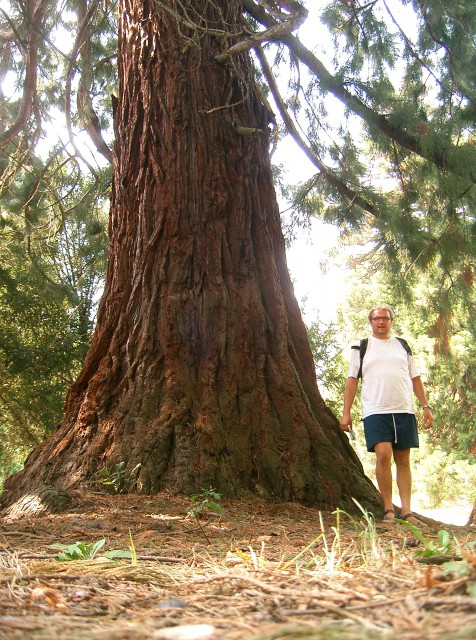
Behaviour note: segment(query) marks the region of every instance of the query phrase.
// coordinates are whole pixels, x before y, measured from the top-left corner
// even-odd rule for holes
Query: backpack
[[[358,372],[357,379],[362,378],[362,373],[363,359],[367,349],[368,343],[368,338],[363,338],[365,339],[360,340],[360,346],[355,346],[350,347],[353,349],[358,349],[360,354],[360,364]],[[408,355],[412,355],[412,351],[407,341],[401,337],[397,337],[397,339],[401,344],[403,348],[404,348]]]

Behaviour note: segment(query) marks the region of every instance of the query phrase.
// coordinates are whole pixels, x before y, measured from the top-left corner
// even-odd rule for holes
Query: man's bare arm
[[[415,376],[417,377],[412,378],[413,390],[415,395],[423,408],[423,422],[425,427],[431,427],[434,419],[431,408],[428,404],[427,398],[423,383],[420,376]]]
[[[344,405],[343,414],[342,418],[340,422],[340,428],[344,431],[348,431],[352,426],[352,420],[350,412],[354,401],[357,389],[358,383],[358,379],[353,377],[348,377],[346,383],[345,391],[344,396]]]

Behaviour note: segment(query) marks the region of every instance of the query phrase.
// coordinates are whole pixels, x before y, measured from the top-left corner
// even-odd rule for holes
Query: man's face
[[[391,316],[390,312],[386,309],[380,309],[380,308],[372,311],[370,322],[372,328],[372,332],[373,336],[381,339],[388,338],[390,331],[392,323]]]

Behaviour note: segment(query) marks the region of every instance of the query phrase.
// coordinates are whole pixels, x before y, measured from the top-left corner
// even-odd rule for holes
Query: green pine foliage
[[[342,384],[347,366],[339,340],[339,334],[337,326],[333,323],[326,324],[317,317],[308,328],[308,337],[316,368],[316,373],[321,394],[325,399],[327,404],[337,416],[341,412],[343,395]]]
[[[0,481],[20,466],[26,454],[52,431],[61,418],[66,391],[75,378],[87,351],[94,324],[95,310],[102,285],[107,249],[104,213],[91,211],[87,206],[79,207],[56,228],[58,221],[49,219],[49,208],[36,206],[28,217],[21,210],[15,211],[13,195],[8,203],[9,209],[0,206],[0,395],[0,466],[2,470]],[[13,186],[8,193],[16,195],[17,191]]]
[[[340,128],[333,130],[323,124],[307,129],[314,148],[325,149],[324,137],[336,132],[328,149],[329,165],[342,182],[370,205],[367,210],[357,205],[357,197],[350,204],[339,190],[321,178],[296,187],[294,205],[307,216],[314,215],[339,226],[343,236],[356,242],[363,229],[367,228],[367,241],[372,243],[371,260],[385,262],[391,272],[413,279],[413,272],[432,271],[437,292],[458,296],[470,306],[473,296],[464,296],[467,285],[459,274],[474,271],[476,264],[475,220],[476,168],[475,126],[476,118],[476,11],[474,3],[467,1],[455,3],[394,1],[385,3],[343,2],[335,0],[320,15],[333,37],[334,51],[332,72],[348,95],[345,99],[346,115]],[[322,83],[310,88],[306,96],[309,106],[307,115],[319,112],[318,102],[330,100]]]

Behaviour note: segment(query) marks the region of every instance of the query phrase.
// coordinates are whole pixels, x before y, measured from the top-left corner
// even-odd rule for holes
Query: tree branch
[[[438,38],[434,32],[424,3],[419,0],[419,5],[425,25],[432,40],[445,51],[448,57],[448,68],[450,73],[450,77],[457,91],[474,105],[475,103],[474,99],[468,92],[463,90],[461,84],[455,74],[453,60],[453,53],[451,49],[442,39]],[[447,89],[448,93],[451,92]]]
[[[337,191],[351,202],[351,204],[355,204],[374,216],[378,218],[378,212],[372,204],[365,200],[338,178],[332,170],[328,168],[314,151],[303,139],[299,133],[287,109],[281,96],[274,76],[261,47],[258,46],[254,49],[260,63],[262,70],[272,94],[277,107],[289,133],[308,158],[320,172],[329,184],[334,187]]]
[[[450,94],[451,90],[443,84],[430,67],[416,51],[413,44],[393,15],[386,1],[384,0],[383,4],[391,20],[398,30],[412,56],[429,74],[445,93]]]
[[[28,6],[32,6],[31,15],[29,18],[28,31],[28,40],[26,45],[25,78],[21,103],[16,119],[12,126],[3,133],[0,137],[0,148],[2,148],[10,142],[23,128],[27,122],[30,115],[36,94],[37,80],[38,43],[40,27],[43,21],[48,0],[38,0],[38,2]]]
[[[97,3],[92,3],[83,18],[79,20],[79,12],[78,15],[78,32],[70,58],[66,74],[65,103],[65,111],[66,125],[68,132],[70,142],[77,156],[84,162],[95,178],[98,183],[98,177],[96,172],[92,166],[84,157],[81,153],[75,142],[72,125],[71,108],[72,79],[76,60],[84,40],[89,23],[97,8]]]
[[[262,32],[255,33],[250,37],[235,44],[227,50],[215,58],[218,62],[222,63],[239,54],[248,51],[263,42],[270,41],[279,40],[296,29],[307,19],[308,13],[307,9],[297,2],[290,0],[282,0],[276,4],[291,10],[290,14],[280,12],[280,19],[276,21],[273,17],[274,24]]]
[[[112,163],[113,155],[111,150],[103,138],[99,120],[93,106],[90,94],[91,80],[91,58],[90,35],[89,25],[97,7],[97,3],[92,3],[87,11],[86,0],[78,0],[77,4],[81,38],[77,40],[78,48],[86,70],[82,71],[77,93],[77,101],[78,111],[83,124],[89,136],[99,153],[103,155],[108,162]]]
[[[474,167],[468,167],[468,163],[460,163],[453,157],[460,148],[446,143],[444,150],[432,150],[422,145],[420,137],[412,134],[391,123],[387,117],[377,113],[345,88],[341,81],[331,74],[322,62],[295,37],[290,34],[285,34],[278,39],[288,46],[295,56],[306,65],[319,80],[322,88],[335,96],[349,109],[362,118],[370,127],[381,132],[401,146],[432,163],[443,171],[449,171],[455,175],[476,182],[476,173]],[[267,28],[276,24],[274,18],[252,0],[243,0],[243,8],[256,20]]]

